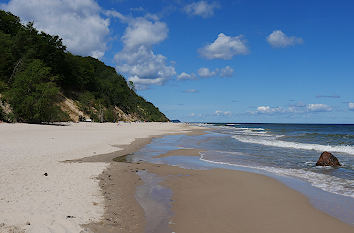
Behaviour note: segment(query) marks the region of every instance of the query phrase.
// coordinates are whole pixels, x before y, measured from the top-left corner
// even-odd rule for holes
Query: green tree
[[[11,12],[0,11],[0,30],[7,34],[15,35],[20,29],[22,25],[20,23],[20,18],[10,13]]]
[[[7,101],[14,110],[14,114],[11,113],[11,120],[31,122],[51,121],[57,119],[62,119],[62,113],[54,103],[58,103],[57,94],[60,90],[63,95],[79,102],[81,109],[95,121],[115,121],[118,117],[115,111],[116,106],[127,114],[132,114],[141,120],[154,121],[167,121],[166,116],[162,113],[155,106],[136,94],[134,83],[129,82],[112,67],[107,66],[96,58],[76,56],[66,51],[66,47],[58,36],[54,36],[38,31],[31,22],[26,25],[20,24],[20,18],[8,12],[0,10],[0,93],[6,93]],[[10,114],[7,114],[8,119]]]
[[[104,113],[104,121],[107,122],[117,122],[119,119],[118,115],[115,113],[113,108],[108,108],[110,109],[106,109]]]
[[[18,73],[14,78],[14,82],[11,89],[7,92],[7,96],[12,107],[16,118],[20,121],[33,123],[52,122],[58,119],[60,113],[60,109],[56,104],[58,100],[59,89],[54,82],[56,77],[51,75],[50,68],[46,67],[40,60],[34,60],[27,65],[23,71]]]
[[[134,91],[135,92],[136,92],[136,88],[134,82],[133,81],[129,81],[128,85],[130,89]]]

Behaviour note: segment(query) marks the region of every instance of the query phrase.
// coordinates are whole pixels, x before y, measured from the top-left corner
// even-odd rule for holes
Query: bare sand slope
[[[91,221],[100,219],[104,212],[103,203],[103,197],[98,185],[97,177],[107,167],[109,163],[62,163],[61,161],[78,159],[89,156],[108,153],[119,150],[118,145],[128,144],[135,139],[164,134],[181,132],[187,129],[184,124],[158,123],[138,123],[108,124],[81,123],[61,126],[18,124],[0,124],[0,225],[0,232],[32,232],[36,233],[61,232],[82,232],[81,224],[85,224]]]

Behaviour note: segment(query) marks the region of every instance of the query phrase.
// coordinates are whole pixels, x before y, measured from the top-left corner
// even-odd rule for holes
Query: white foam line
[[[352,146],[347,145],[343,146],[332,146],[328,145],[312,144],[299,143],[291,142],[276,140],[265,140],[260,138],[254,139],[255,138],[250,138],[234,135],[233,138],[239,141],[247,143],[259,144],[262,145],[278,147],[283,148],[290,148],[299,149],[310,150],[323,151],[336,152],[340,152],[349,154],[354,155],[354,147]]]

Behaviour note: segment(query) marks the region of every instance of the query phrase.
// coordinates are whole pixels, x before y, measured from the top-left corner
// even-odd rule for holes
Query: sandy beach
[[[79,159],[90,156],[109,153],[120,150],[119,145],[126,145],[132,142],[137,138],[146,138],[151,136],[182,132],[188,129],[182,124],[158,123],[130,123],[112,124],[78,123],[80,124],[68,124],[64,126],[48,125],[14,124],[0,124],[0,156],[1,160],[0,175],[1,188],[0,193],[0,232],[33,232],[37,233],[58,232],[80,232],[84,229],[80,226],[99,219],[104,213],[104,199],[99,187],[97,178],[110,164],[105,162],[87,163],[66,163],[62,161]]]
[[[188,134],[192,137],[205,131],[202,129],[182,124],[158,123],[108,124],[80,124],[64,126],[52,126],[17,124],[0,124],[1,183],[0,200],[0,207],[3,211],[0,215],[0,232],[139,232],[239,232],[246,233],[267,232],[271,233],[282,232],[353,232],[353,227],[318,210],[311,205],[306,197],[271,178],[261,175],[245,172],[221,169],[199,170],[185,169],[174,166],[141,162],[128,163],[124,156],[131,154],[148,144],[153,137],[166,134]],[[137,190],[144,185],[144,178],[148,173],[159,178],[158,186],[171,192],[167,205],[171,208],[171,217],[158,205],[147,208],[138,201]],[[178,155],[187,156],[198,156],[202,150],[191,148],[174,150],[155,156],[161,158]],[[157,223],[153,226],[146,221],[148,209],[154,208],[152,219],[166,218],[168,226]]]

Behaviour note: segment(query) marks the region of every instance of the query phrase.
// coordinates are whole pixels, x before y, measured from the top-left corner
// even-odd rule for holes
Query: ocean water
[[[313,124],[212,124],[212,126],[220,136],[213,140],[213,149],[202,154],[201,159],[210,162],[245,166],[264,170],[275,174],[295,177],[308,182],[312,185],[326,191],[354,198],[354,125],[335,125]],[[315,166],[317,160],[323,151],[328,151],[335,155],[343,166],[337,168],[327,167],[319,167]]]
[[[207,134],[198,136],[178,135],[170,135],[155,139],[139,151],[134,153],[133,160],[137,161],[141,160],[156,163],[162,163],[192,169],[204,169],[219,168],[240,170],[268,175],[281,181],[306,195],[314,206],[346,222],[354,225],[354,125],[269,124],[243,124],[229,123],[227,124],[206,124],[207,127],[212,128]],[[329,151],[338,158],[342,166],[337,168],[327,167],[316,167],[315,165],[322,151]],[[199,157],[183,156],[172,156],[161,158],[154,158],[158,155],[169,151],[183,148],[196,148],[204,150]]]
[[[140,152],[136,153],[136,158],[157,162],[173,164],[179,161],[179,166],[183,163],[186,168],[187,164],[207,168],[210,164],[235,166],[261,170],[278,175],[293,177],[307,182],[313,186],[327,192],[354,198],[354,125],[297,124],[238,124],[234,123],[218,124],[207,124],[206,126],[214,129],[209,134],[201,136],[189,136],[181,135],[164,137],[155,140],[141,151],[143,155],[138,156]],[[199,148],[205,150],[200,156],[199,161],[192,160],[185,158],[173,158],[174,163],[168,159],[154,159],[153,156],[171,150],[182,148]],[[342,166],[336,168],[314,166],[323,151],[329,151],[338,158]]]

